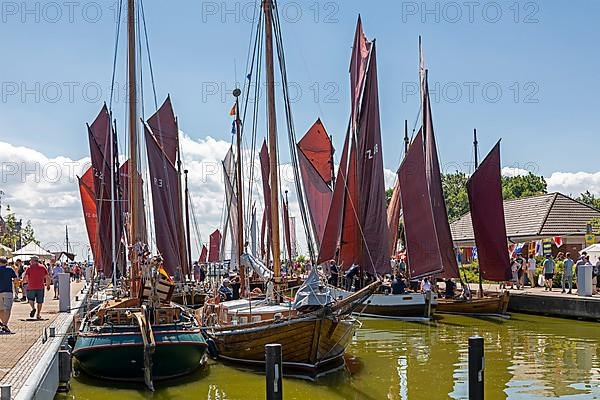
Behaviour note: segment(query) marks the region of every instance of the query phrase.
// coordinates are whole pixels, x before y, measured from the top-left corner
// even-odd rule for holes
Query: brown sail
[[[317,121],[300,141],[297,146],[298,150],[298,159],[303,187],[306,197],[313,231],[317,244],[317,248],[320,248],[333,195],[330,184],[333,182],[333,150],[330,138],[320,120]]]
[[[397,178],[395,184],[390,201],[387,208],[387,218],[388,228],[390,236],[390,252],[393,257],[396,252],[398,237],[399,223],[401,211],[401,203],[400,186],[399,181]]]
[[[381,275],[391,272],[389,232],[387,222],[387,218],[383,160],[381,136],[376,48],[375,42],[371,47],[371,52],[360,112],[358,140],[358,170],[360,174],[360,190],[356,190],[359,194],[361,236],[363,241],[360,265],[369,272],[375,271]]]
[[[210,236],[209,247],[208,262],[212,263],[219,261],[220,251],[221,233],[217,228]]]
[[[93,185],[98,219],[97,229],[98,233],[99,250],[102,254],[97,270],[102,272],[107,276],[112,276],[112,243],[113,239],[112,230],[113,225],[111,215],[111,202],[118,199],[117,193],[113,193],[112,177],[115,173],[113,165],[115,161],[111,159],[111,150],[113,133],[110,114],[105,104],[94,122],[88,126],[88,134],[94,181]],[[115,237],[118,245],[122,231],[119,225],[119,218],[115,214]]]
[[[425,167],[425,157],[423,147],[423,138],[422,131],[418,132],[400,167],[399,176],[401,191],[401,199],[403,207],[404,227],[406,234],[406,243],[410,274],[413,279],[441,272],[443,268],[441,257],[436,237],[435,225],[431,203],[429,199],[429,191],[427,183]]]
[[[500,161],[500,142],[498,142],[467,182],[467,187],[473,228],[478,254],[480,269],[483,279],[495,281],[506,281],[511,279],[510,262],[507,250],[506,232],[502,192]]]
[[[459,278],[460,276],[449,224],[446,206],[444,198],[436,141],[434,132],[428,84],[427,77],[425,77],[424,99],[423,112],[423,128],[425,144],[425,156],[427,179],[437,238],[442,259],[443,269],[442,276],[446,278]]]
[[[94,191],[93,170],[91,167],[83,174],[82,178],[78,178],[80,194],[82,205],[84,220],[92,254],[94,258],[94,265],[98,268],[103,266],[102,253],[99,249],[97,211]]]
[[[182,222],[180,210],[181,206],[177,183],[180,178],[176,168],[166,156],[147,124],[144,130],[148,159],[148,165],[150,174],[156,245],[164,261],[164,268],[173,276],[179,267],[185,275],[186,271],[181,261],[184,258],[180,251],[180,241],[185,239],[180,235]]]

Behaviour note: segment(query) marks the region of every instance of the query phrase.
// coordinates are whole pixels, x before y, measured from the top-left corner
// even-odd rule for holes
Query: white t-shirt
[[[431,283],[428,281],[423,280],[421,284],[422,291],[425,292],[430,292],[431,290]]]
[[[535,271],[536,269],[536,262],[535,258],[529,258],[528,262],[529,264],[529,270]]]

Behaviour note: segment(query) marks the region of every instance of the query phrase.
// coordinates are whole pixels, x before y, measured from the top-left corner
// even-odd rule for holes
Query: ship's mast
[[[477,132],[477,131],[478,130],[474,129],[473,134],[474,142],[473,140],[474,152],[475,169],[476,171],[479,166],[478,147]],[[479,271],[478,275],[479,291],[479,297],[483,298],[484,294],[482,280],[481,267],[477,270]]]
[[[236,170],[237,211],[237,239],[238,243],[237,254],[237,261],[240,274],[240,290],[242,294],[245,292],[246,286],[246,278],[245,269],[242,265],[241,258],[245,248],[243,222],[243,202],[242,179],[242,161],[241,138],[241,125],[239,105],[239,97],[241,94],[241,90],[237,87],[233,93],[236,100],[235,107],[236,138],[237,140],[236,147],[237,151]]]
[[[136,26],[135,13],[136,9],[135,0],[128,0],[128,88],[129,110],[129,161],[130,165],[129,172],[129,187],[130,235],[131,245],[136,244],[141,238],[141,233],[139,228],[138,197],[137,189],[138,187],[138,141],[137,98],[137,79],[136,72],[137,68],[136,55]]]
[[[263,0],[263,9],[265,16],[266,67],[267,99],[270,170],[271,200],[271,219],[272,229],[271,236],[273,260],[273,268],[275,283],[279,283],[281,279],[280,262],[280,243],[279,220],[279,202],[278,162],[277,139],[277,125],[275,99],[274,65],[273,38],[273,22],[272,18],[273,6],[273,0]]]

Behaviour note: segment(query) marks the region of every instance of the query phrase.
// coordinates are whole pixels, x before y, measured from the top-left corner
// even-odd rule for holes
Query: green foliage
[[[468,197],[466,189],[466,184],[468,180],[468,176],[462,172],[454,172],[456,173],[442,174],[442,183],[445,200],[448,212],[448,217],[450,221],[456,220],[469,211]]]
[[[444,194],[449,220],[454,221],[469,211],[469,206],[466,185],[469,177],[464,173],[458,171],[453,173],[443,174],[442,179]],[[530,173],[527,175],[508,177],[502,177],[503,197],[505,200],[533,196],[547,193],[547,183],[543,177]],[[391,197],[391,188],[385,193],[390,192]]]
[[[536,175],[530,172],[526,175],[520,175],[512,177],[502,177],[503,197],[505,200],[510,199],[516,199],[524,197],[528,197],[547,193],[547,184],[544,178]]]
[[[302,264],[307,262],[309,258],[304,255],[300,255],[296,258],[296,262],[297,262]]]
[[[577,200],[585,204],[600,210],[600,197],[595,196],[595,195],[588,191],[587,191],[583,193],[575,200]]]
[[[0,243],[12,249],[13,249],[19,245],[25,245],[31,242],[39,243],[35,236],[35,232],[31,223],[31,221],[27,221],[26,225],[20,229],[18,219],[8,204],[7,209],[7,214],[4,218],[6,225],[6,231],[0,239]]]
[[[386,205],[389,206],[389,204],[390,204],[394,189],[392,188],[390,188],[385,191],[386,196]]]

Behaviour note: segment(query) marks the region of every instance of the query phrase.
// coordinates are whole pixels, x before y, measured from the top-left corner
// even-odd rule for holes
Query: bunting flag
[[[515,257],[519,254],[521,254],[525,245],[525,243],[517,243],[514,249],[512,256]]]
[[[542,242],[543,241],[539,240],[535,242],[535,255],[538,256],[542,256],[543,254]]]
[[[561,236],[555,236],[554,238],[553,236],[553,241],[557,248],[562,246],[563,244],[563,240]]]
[[[236,127],[236,122],[235,119],[232,123],[232,127],[231,132],[232,135],[235,135],[237,130]]]
[[[552,246],[553,240],[551,239],[543,239],[542,244],[543,242],[543,254],[544,256],[549,255],[551,255],[552,251]]]
[[[231,109],[229,113],[229,115],[233,117],[234,116],[236,115],[237,107],[237,103],[234,103],[234,104]]]
[[[472,258],[473,260],[477,260],[478,258],[478,254],[477,247],[472,247]]]

